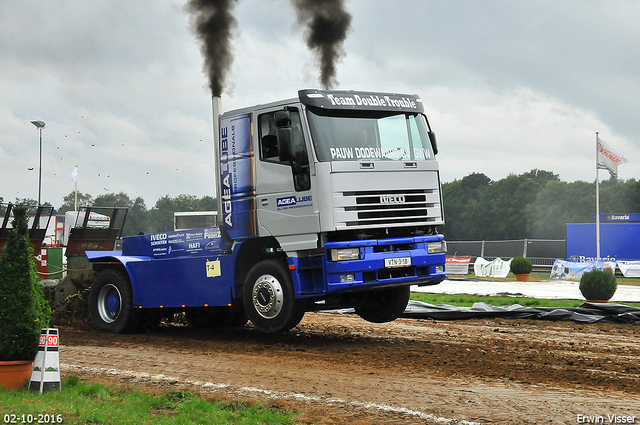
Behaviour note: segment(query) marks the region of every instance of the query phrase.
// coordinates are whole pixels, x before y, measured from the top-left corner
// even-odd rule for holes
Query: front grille
[[[403,268],[389,269],[378,269],[378,280],[394,279],[399,278],[407,277],[411,277],[416,275],[416,267],[401,267]]]
[[[343,199],[343,206],[339,207],[345,214],[344,225],[348,227],[361,226],[380,226],[396,224],[423,223],[433,222],[440,219],[439,194],[431,189],[409,189],[405,190],[391,190],[361,191],[343,192],[343,197],[352,199]]]

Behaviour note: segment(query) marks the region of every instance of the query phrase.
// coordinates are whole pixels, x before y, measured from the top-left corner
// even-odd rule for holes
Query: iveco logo
[[[380,196],[380,203],[383,204],[401,204],[405,203],[405,196],[403,195],[384,195]]]

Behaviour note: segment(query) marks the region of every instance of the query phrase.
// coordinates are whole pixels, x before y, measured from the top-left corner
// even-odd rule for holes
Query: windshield
[[[354,116],[333,116],[319,115],[310,110],[306,110],[315,150],[319,161],[323,162],[332,161],[383,160],[435,160],[428,135],[428,130],[425,118],[422,114],[401,113],[382,117]]]

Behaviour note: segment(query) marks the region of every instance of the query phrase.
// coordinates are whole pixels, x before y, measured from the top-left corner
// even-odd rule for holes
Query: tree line
[[[463,178],[441,185],[446,224],[438,230],[450,241],[533,239],[564,239],[566,235],[565,223],[592,222],[596,204],[595,182],[576,181],[569,183],[561,181],[558,175],[548,171],[535,169],[519,175],[512,174],[498,181],[493,181],[483,173],[473,173]],[[209,196],[199,197],[184,194],[173,197],[166,195],[157,200],[154,206],[148,209],[142,197],[131,199],[125,192],[104,194],[94,198],[90,194],[78,193],[78,206],[115,207],[125,207],[129,208],[122,236],[144,233],[164,232],[173,229],[173,213],[180,211],[216,211],[216,198]],[[600,183],[600,213],[640,213],[640,182],[633,179],[622,181],[611,178]],[[56,213],[61,214],[74,209],[74,192],[70,192]],[[16,203],[36,205],[37,201],[29,199],[17,199]]]
[[[473,173],[459,180],[443,184],[442,191],[446,225],[439,230],[451,241],[530,239],[566,239],[566,223],[584,223],[593,222],[596,204],[595,182],[577,181],[569,183],[560,180],[558,175],[548,171],[535,169],[519,175],[512,174],[501,180],[493,181],[483,173]],[[633,179],[624,181],[611,178],[600,183],[600,213],[640,213],[640,182]]]

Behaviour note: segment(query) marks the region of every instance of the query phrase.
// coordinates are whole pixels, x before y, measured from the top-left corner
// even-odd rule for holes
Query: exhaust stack
[[[221,144],[220,143],[220,119],[222,111],[222,101],[220,96],[213,95],[212,100],[213,128],[213,142],[214,146],[213,153],[214,177],[216,186],[217,210],[217,226],[221,227],[222,223],[222,195],[220,177]]]

